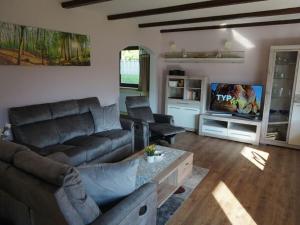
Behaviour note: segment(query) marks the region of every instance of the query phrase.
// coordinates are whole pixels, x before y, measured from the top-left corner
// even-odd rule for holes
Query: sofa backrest
[[[130,118],[143,120],[147,122],[151,123],[155,122],[153,114],[151,109],[150,106],[148,97],[144,96],[127,96],[126,98],[126,102],[125,102],[128,114]]]
[[[0,202],[7,202],[6,208],[0,210],[0,217],[12,222],[16,225],[40,225],[38,224],[49,225],[59,224],[62,225],[82,225],[89,224],[100,215],[99,209],[95,202],[85,193],[78,171],[69,165],[65,165],[39,155],[22,146],[13,143],[0,141]],[[14,211],[19,209],[22,219],[12,217]],[[23,220],[25,223],[18,222]]]
[[[15,141],[30,146],[41,148],[57,144],[62,143],[75,137],[92,134],[95,130],[95,126],[93,116],[91,112],[96,108],[101,107],[98,98],[93,97],[84,99],[63,101],[54,103],[43,104],[11,108],[9,111],[9,117]]]

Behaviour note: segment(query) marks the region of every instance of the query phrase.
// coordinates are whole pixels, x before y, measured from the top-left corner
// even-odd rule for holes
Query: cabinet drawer
[[[168,106],[168,110],[167,114],[170,115],[171,115],[175,118],[174,119],[175,126],[180,126],[185,128],[194,129],[198,129],[198,119],[200,112],[200,110],[198,109],[185,107],[177,106]]]
[[[256,139],[256,133],[247,132],[243,131],[239,131],[230,129],[228,131],[228,136],[232,138],[236,138],[246,140],[255,141]]]
[[[202,127],[202,131],[203,133],[207,133],[215,135],[226,136],[228,135],[228,130],[227,128],[223,128],[211,126],[203,125]]]
[[[178,172],[178,184],[180,185],[184,182],[186,178],[190,176],[192,174],[193,164],[193,155],[191,154],[185,161],[184,160],[180,166],[179,165]]]

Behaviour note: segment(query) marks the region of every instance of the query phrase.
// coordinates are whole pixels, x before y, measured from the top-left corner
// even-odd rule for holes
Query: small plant
[[[154,144],[147,146],[144,150],[147,156],[154,156],[156,151],[156,145]]]

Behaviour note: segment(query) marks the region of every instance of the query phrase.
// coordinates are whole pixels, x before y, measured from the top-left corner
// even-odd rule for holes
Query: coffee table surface
[[[157,151],[161,152],[163,155],[162,159],[159,161],[151,163],[148,163],[145,156],[143,151],[137,153],[131,157],[129,158],[138,158],[139,160],[139,165],[138,169],[136,182],[136,186],[139,187],[148,182],[153,180],[163,172],[174,163],[174,162],[187,153],[186,151],[181,150],[157,145]]]

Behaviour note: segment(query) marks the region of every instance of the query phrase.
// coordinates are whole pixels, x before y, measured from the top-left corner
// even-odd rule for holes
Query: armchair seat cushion
[[[185,129],[183,128],[174,126],[167,123],[150,123],[149,125],[151,133],[153,133],[153,135],[167,136],[176,135],[176,134],[185,132]]]
[[[84,149],[86,152],[86,161],[90,161],[96,158],[104,155],[112,151],[112,141],[108,138],[104,137],[88,136],[81,136],[83,137],[78,137],[65,142],[66,145],[70,145]]]
[[[130,144],[132,141],[132,135],[130,131],[126,130],[119,129],[116,129],[112,130],[101,132],[94,135],[98,137],[103,137],[108,138],[111,140],[112,144],[112,149],[116,149],[127,144]]]

